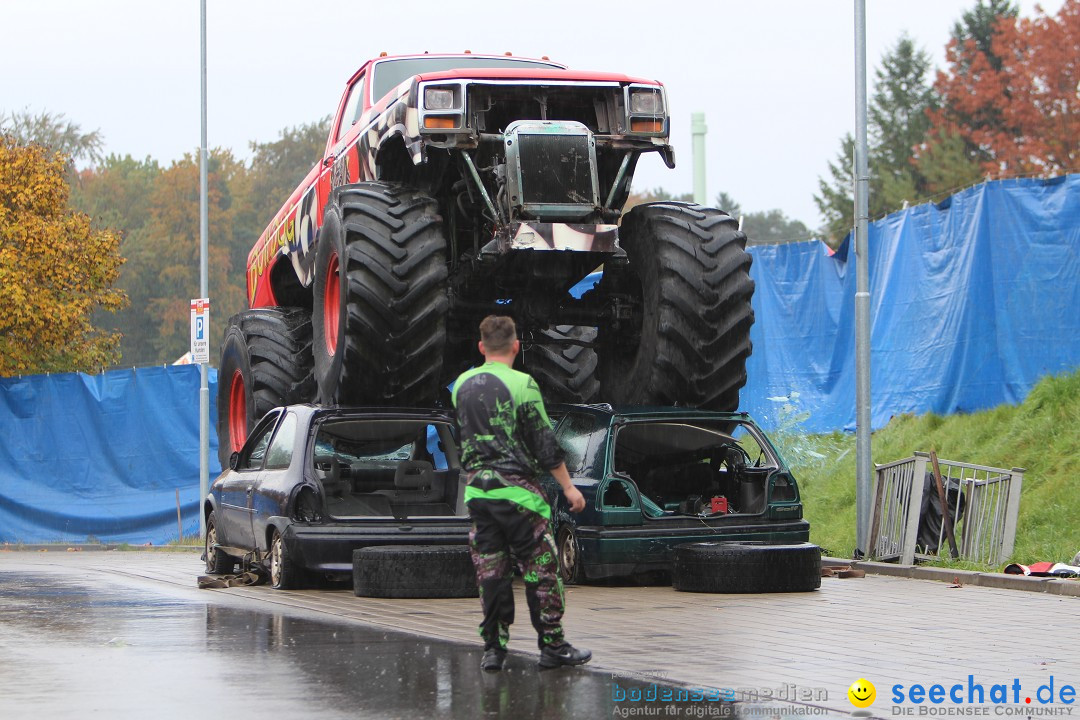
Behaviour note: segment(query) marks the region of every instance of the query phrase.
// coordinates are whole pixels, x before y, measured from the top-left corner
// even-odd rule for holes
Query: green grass
[[[1006,468],[1020,467],[1025,469],[1015,546],[1011,560],[1025,564],[1042,560],[1068,562],[1080,549],[1080,401],[1080,372],[1043,378],[1020,406],[1002,406],[975,414],[899,416],[872,436],[872,461],[881,464],[911,456],[914,451],[936,451],[942,459]],[[855,520],[855,436],[847,434],[809,435],[797,434],[797,426],[777,432],[777,443],[799,481],[807,519],[811,522],[811,540],[835,557],[851,557],[854,548]],[[933,564],[959,568],[986,567],[944,559]]]

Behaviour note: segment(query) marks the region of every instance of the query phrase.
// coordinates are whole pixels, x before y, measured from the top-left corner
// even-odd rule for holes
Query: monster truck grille
[[[522,134],[519,138],[519,154],[522,198],[523,204],[593,204],[592,187],[592,175],[589,159],[589,137],[582,135],[538,135]]]
[[[592,133],[582,123],[562,121],[521,121],[510,124],[505,135],[510,204],[521,217],[541,220],[581,218],[595,211],[598,205],[598,189],[596,167],[595,142]]]

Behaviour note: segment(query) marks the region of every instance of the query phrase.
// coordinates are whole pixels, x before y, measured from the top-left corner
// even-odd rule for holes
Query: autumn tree
[[[0,137],[0,302],[5,310],[0,315],[0,376],[24,373],[95,371],[118,360],[118,334],[98,331],[90,320],[95,310],[117,311],[126,303],[125,295],[114,287],[123,260],[119,254],[119,237],[115,232],[93,229],[89,216],[68,210],[69,187],[65,179],[67,158],[38,145],[19,143],[13,136]]]
[[[929,195],[940,195],[969,185],[983,178],[987,164],[992,164],[990,149],[978,135],[984,133],[1009,135],[1015,131],[1005,123],[998,103],[1004,98],[996,97],[1007,90],[1001,83],[1002,58],[994,48],[1001,31],[1014,23],[1019,11],[1011,0],[979,0],[973,8],[965,12],[954,26],[946,50],[947,70],[938,71],[934,86],[940,103],[928,113],[931,123],[926,140],[915,152],[916,166],[926,179]]]
[[[1066,0],[1055,17],[1048,16],[1039,8],[1034,18],[1022,18],[1013,23],[1002,23],[992,42],[992,53],[1001,59],[998,84],[1001,89],[992,101],[1000,116],[1001,126],[996,132],[989,128],[972,129],[971,139],[986,148],[991,159],[983,169],[1004,174],[1056,175],[1080,169],[1080,0]]]
[[[119,326],[125,333],[125,363],[173,362],[189,348],[189,300],[199,294],[199,168],[196,156],[188,154],[158,174],[149,198],[147,223],[127,237],[124,244],[129,262],[120,281],[132,297],[132,307],[119,318]],[[208,215],[209,219],[208,270],[214,333],[220,335],[229,316],[244,307],[245,268],[235,268],[230,258],[233,242],[233,219],[235,210],[229,184],[244,168],[229,151],[215,150],[211,154],[208,170]]]

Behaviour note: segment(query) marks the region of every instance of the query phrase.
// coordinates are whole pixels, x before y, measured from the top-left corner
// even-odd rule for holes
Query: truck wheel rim
[[[572,532],[568,532],[564,535],[560,555],[560,565],[563,572],[564,578],[570,577],[573,573],[576,560],[576,555]]]
[[[325,343],[327,354],[332,357],[336,354],[338,341],[340,310],[340,294],[339,261],[338,255],[334,252],[330,259],[327,270],[324,294],[323,311],[323,322]]]
[[[216,532],[216,528],[213,523],[209,523],[206,528],[205,547],[206,563],[209,569],[216,572],[217,568],[215,549],[217,543]]]
[[[240,370],[236,370],[231,378],[229,398],[229,435],[231,447],[234,452],[239,451],[243,446],[246,436],[247,426],[246,395],[243,375]]]
[[[272,586],[276,587],[280,584],[282,572],[282,542],[280,534],[275,533],[272,540],[270,569],[271,581]]]

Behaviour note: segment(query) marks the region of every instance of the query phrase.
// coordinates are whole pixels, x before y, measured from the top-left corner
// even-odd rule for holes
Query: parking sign
[[[193,363],[209,363],[209,337],[210,303],[209,298],[191,299],[190,309],[190,350]]]

